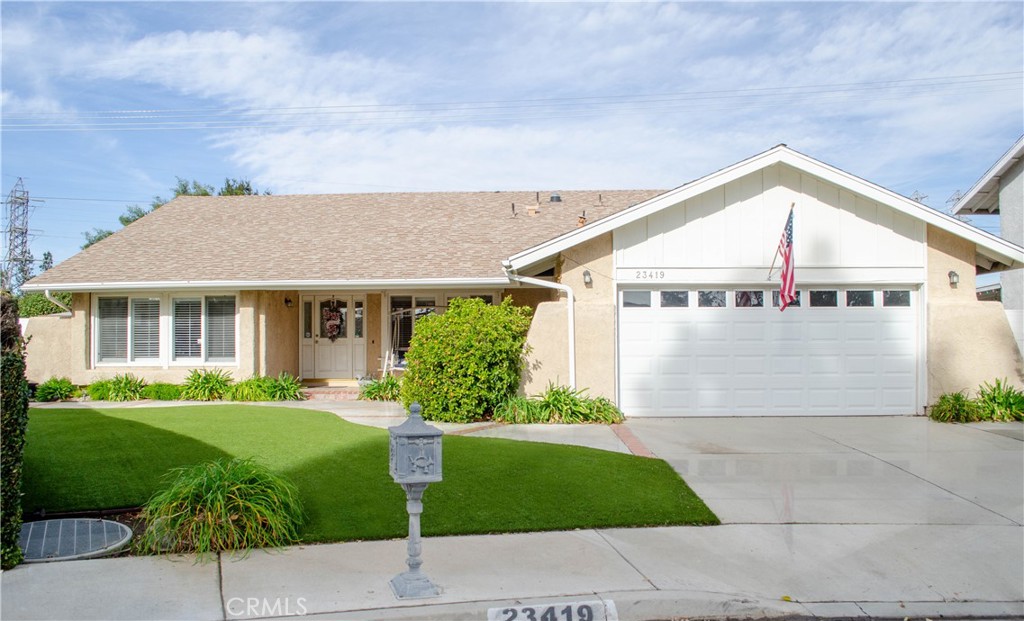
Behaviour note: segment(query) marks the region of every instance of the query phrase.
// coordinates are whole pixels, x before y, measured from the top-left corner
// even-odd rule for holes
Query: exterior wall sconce
[[[959,274],[955,271],[952,270],[948,272],[949,283],[951,288],[955,289],[958,287],[959,279]]]
[[[593,284],[592,273],[588,270],[583,270],[583,281],[585,285],[589,287]]]
[[[284,300],[284,305],[288,308],[292,308],[294,305],[294,301],[289,297],[285,297]]]

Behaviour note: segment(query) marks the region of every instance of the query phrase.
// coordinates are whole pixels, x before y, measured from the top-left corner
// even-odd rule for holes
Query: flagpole
[[[775,263],[779,255],[780,251],[780,247],[777,245],[775,254],[773,257],[772,263],[767,275],[766,280],[769,281],[771,280],[771,275],[774,268]],[[795,207],[795,202],[791,202],[791,213]]]

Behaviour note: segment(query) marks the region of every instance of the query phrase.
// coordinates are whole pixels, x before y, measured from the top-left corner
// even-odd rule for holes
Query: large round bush
[[[468,422],[489,417],[498,405],[514,394],[519,385],[524,353],[524,346],[532,313],[531,308],[514,306],[509,297],[497,306],[475,299],[454,299],[445,313],[418,318],[407,356],[408,368],[402,380],[402,399],[407,408],[413,401],[422,404],[424,419],[449,422]]]

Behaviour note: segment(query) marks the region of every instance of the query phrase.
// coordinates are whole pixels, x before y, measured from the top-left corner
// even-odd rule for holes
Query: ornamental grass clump
[[[980,420],[980,411],[976,403],[967,396],[965,391],[942,394],[934,405],[930,407],[928,413],[931,419],[941,422],[972,422]]]
[[[366,384],[360,387],[359,400],[381,401],[398,401],[401,397],[401,381],[393,375],[387,375],[381,378],[373,380]]]
[[[1001,422],[1024,421],[1024,393],[1009,384],[1008,380],[996,379],[992,385],[986,382],[979,388],[978,395],[976,402],[984,420],[991,420]]]
[[[223,399],[229,392],[232,382],[231,373],[220,369],[193,369],[187,377],[181,397],[183,400],[210,401]]]
[[[190,467],[172,469],[167,476],[172,480],[169,486],[157,492],[145,506],[142,514],[147,526],[138,543],[140,551],[154,553],[196,552],[202,560],[208,554],[226,550],[250,550],[256,548],[285,546],[299,541],[299,529],[303,521],[303,512],[297,489],[292,483],[251,459],[219,459]]]
[[[300,381],[289,373],[283,371],[275,378],[267,378],[268,381],[266,387],[268,395],[272,401],[292,401],[303,400],[302,385]]]
[[[225,398],[232,401],[251,402],[272,401],[268,389],[268,383],[273,381],[272,378],[267,378],[258,376],[254,376],[230,386],[227,391]]]
[[[129,373],[115,375],[109,382],[109,388],[106,400],[120,402],[140,400],[143,394],[143,390],[146,384],[144,380]]]
[[[71,398],[75,393],[75,387],[67,377],[52,377],[36,387],[35,396],[35,401],[42,402],[63,401]]]
[[[604,397],[588,398],[586,389],[576,390],[550,383],[544,393],[530,398],[519,396],[508,399],[495,410],[493,420],[500,422],[515,423],[561,423],[566,424],[599,423],[610,424],[622,422],[623,414],[610,400]]]

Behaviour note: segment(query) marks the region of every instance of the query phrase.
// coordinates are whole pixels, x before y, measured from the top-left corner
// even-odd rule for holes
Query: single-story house
[[[30,322],[29,369],[34,381],[62,374],[81,384],[128,371],[152,381],[181,381],[193,367],[221,367],[238,377],[287,371],[309,382],[355,379],[400,362],[418,315],[441,311],[452,298],[472,296],[495,302],[506,296],[536,308],[528,339],[532,347],[521,390],[532,395],[552,381],[610,397],[630,416],[918,414],[940,394],[1004,376],[1021,385],[1024,369],[1001,305],[975,299],[975,274],[1024,267],[1024,248],[781,145],[672,190],[357,194],[294,196],[180,197],[25,284],[24,290],[74,292],[68,315]],[[797,300],[781,313],[778,307],[779,261],[773,260],[792,205]]]

